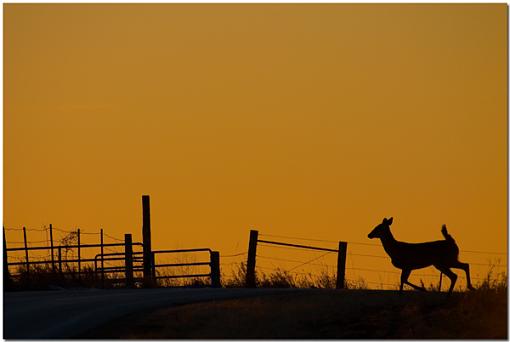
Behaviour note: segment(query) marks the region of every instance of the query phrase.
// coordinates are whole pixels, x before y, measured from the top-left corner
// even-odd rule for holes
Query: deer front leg
[[[400,292],[402,292],[404,283],[407,284],[417,290],[424,291],[426,291],[427,290],[423,287],[418,286],[413,284],[408,281],[408,278],[411,272],[411,270],[409,270],[403,269],[402,272],[401,277]]]
[[[403,286],[407,281],[411,271],[406,269],[403,269],[401,275],[401,281],[400,286],[399,293],[402,293],[403,291]]]

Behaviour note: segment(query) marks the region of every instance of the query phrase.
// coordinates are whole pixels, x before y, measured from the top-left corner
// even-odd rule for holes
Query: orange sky
[[[208,246],[226,255],[247,250],[249,228],[258,228],[262,233],[309,237],[318,239],[368,242],[367,233],[385,217],[394,216],[393,232],[397,239],[415,242],[440,239],[440,225],[446,223],[462,250],[507,251],[507,4],[428,5],[266,4],[209,5],[197,4],[120,5],[4,4],[4,226],[39,228],[50,223],[67,230],[76,227],[93,232],[102,227],[117,238],[130,231],[138,242],[141,238],[141,194],[151,195],[153,249]],[[354,267],[391,267],[387,261],[351,256]],[[488,255],[461,254],[461,260],[487,263]],[[8,241],[23,239],[18,232],[8,232]],[[273,256],[277,252],[267,248],[259,254]],[[351,253],[364,246],[349,245]],[[303,261],[315,256],[304,254]]]

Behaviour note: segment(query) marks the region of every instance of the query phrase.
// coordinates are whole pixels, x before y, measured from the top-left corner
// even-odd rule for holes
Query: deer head
[[[390,225],[391,225],[393,221],[393,217],[392,217],[388,219],[384,218],[381,224],[377,225],[367,237],[371,239],[376,238],[381,238],[389,233],[390,233]]]

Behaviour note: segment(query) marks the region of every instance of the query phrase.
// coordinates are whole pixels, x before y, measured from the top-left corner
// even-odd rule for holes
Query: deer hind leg
[[[449,295],[452,292],[455,285],[457,279],[457,275],[449,269],[449,267],[442,266],[438,265],[434,265],[437,269],[447,276],[448,276],[451,281],[450,287],[448,293]]]
[[[426,291],[426,289],[424,288],[413,284],[408,281],[408,278],[411,272],[411,270],[402,270],[401,278],[400,291],[401,293],[403,289],[403,285],[406,284],[412,287],[417,290],[424,291]]]
[[[402,270],[401,277],[401,281],[400,286],[399,293],[402,293],[403,289],[404,282],[405,283],[406,283],[409,276],[411,272],[410,270]]]
[[[461,269],[466,273],[467,285],[468,289],[470,290],[474,290],[474,288],[471,283],[470,275],[469,264],[460,262],[461,261],[455,261],[457,262],[452,265],[449,267]]]

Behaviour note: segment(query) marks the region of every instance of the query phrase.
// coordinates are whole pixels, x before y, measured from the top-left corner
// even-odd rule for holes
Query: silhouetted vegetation
[[[21,266],[16,270],[17,276],[12,278],[12,290],[42,290],[58,288],[90,287],[102,287],[101,275],[95,273],[93,268],[89,266],[85,266],[81,268],[81,275],[75,267],[66,266],[61,274],[58,270],[54,270],[50,264],[43,264],[41,265],[34,265],[30,267],[30,271],[26,273],[26,268]],[[115,274],[105,274],[104,288],[111,288],[118,287],[118,282],[119,276]]]
[[[13,290],[22,290],[49,289],[56,287],[68,288],[77,287],[91,287],[102,288],[101,273],[95,274],[94,269],[88,266],[82,267],[80,277],[78,277],[77,268],[64,264],[63,274],[53,270],[51,264],[33,265],[27,274],[25,267],[21,266],[13,273],[19,274],[13,280]],[[257,287],[268,288],[302,288],[335,289],[336,283],[336,275],[324,270],[319,273],[292,273],[286,270],[278,268],[271,272],[257,272]],[[497,265],[491,265],[485,277],[478,286],[478,290],[506,291],[507,283],[507,276],[505,272],[495,272]],[[205,277],[157,279],[155,283],[156,287],[210,287],[210,279]],[[233,267],[232,271],[222,275],[222,286],[226,288],[245,288],[246,264],[242,262]],[[104,288],[111,288],[124,287],[123,278],[123,273],[105,273]],[[188,267],[162,269],[156,272],[156,276],[172,276],[181,274],[192,273]],[[368,289],[368,285],[364,279],[360,277],[356,280],[347,280],[346,289]],[[429,291],[435,292],[439,290],[437,282],[421,285]],[[141,282],[135,282],[135,287],[141,287]]]

